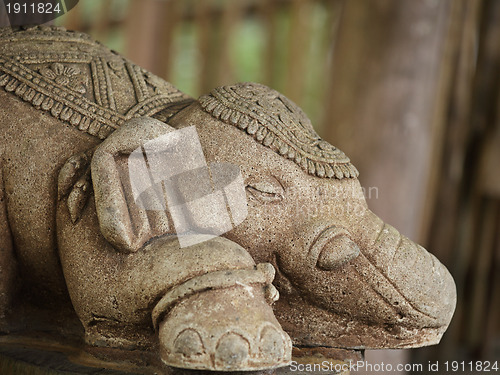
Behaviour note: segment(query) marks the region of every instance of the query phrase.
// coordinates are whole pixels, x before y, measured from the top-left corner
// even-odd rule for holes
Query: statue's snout
[[[365,268],[377,270],[368,274],[360,273],[397,312],[400,321],[414,328],[443,328],[443,332],[450,323],[456,304],[456,287],[452,276],[443,264],[433,255],[421,246],[412,241],[384,222],[368,209],[358,228],[358,241],[360,245],[362,258],[360,262],[365,264]]]
[[[437,344],[451,321],[456,302],[456,288],[452,277],[443,264],[421,246],[410,240],[372,213],[365,205],[347,215],[334,217],[326,211],[300,226],[292,246],[279,252],[277,259],[277,267],[280,271],[277,285],[282,295],[283,302],[277,302],[281,309],[298,295],[307,296],[307,307],[302,305],[302,311],[291,316],[280,315],[286,327],[291,327],[290,332],[298,345],[309,345],[314,341],[326,346],[357,348],[412,347]],[[319,313],[323,318],[309,322],[309,336],[305,337],[301,334],[299,321],[307,321]],[[304,253],[292,249],[304,248]],[[307,263],[298,267],[299,262]]]

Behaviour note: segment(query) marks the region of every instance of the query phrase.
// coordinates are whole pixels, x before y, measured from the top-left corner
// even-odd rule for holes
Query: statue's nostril
[[[330,239],[323,247],[317,261],[317,266],[323,270],[332,270],[341,266],[358,256],[360,252],[359,246],[346,235],[340,235]]]

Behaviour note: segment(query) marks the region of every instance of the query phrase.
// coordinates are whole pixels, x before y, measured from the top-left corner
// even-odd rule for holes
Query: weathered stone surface
[[[130,352],[146,352],[168,365],[182,368],[230,371],[267,369],[288,364],[291,357],[291,342],[298,347],[324,347],[352,349],[414,347],[437,343],[450,322],[455,305],[455,286],[449,273],[436,258],[380,220],[367,208],[354,166],[343,152],[318,137],[304,113],[285,97],[262,85],[247,83],[219,88],[195,101],[170,85],[81,34],[43,27],[24,30],[0,30],[0,126],[3,137],[0,146],[0,219],[1,245],[0,312],[4,332],[43,329],[57,336],[66,330],[85,341],[87,350],[111,361],[124,359]],[[211,209],[198,202],[200,185],[188,173],[175,181],[187,218],[185,228],[197,227],[195,232],[178,233],[171,198],[163,181],[151,190],[164,205],[138,194],[130,173],[134,151],[148,156],[143,162],[150,172],[154,154],[145,151],[152,140],[190,127],[194,126],[203,155],[209,166],[231,165],[239,167],[239,174],[219,175],[242,182],[247,202],[238,212],[231,204],[241,196],[226,194],[223,201],[234,228],[227,231]],[[195,163],[193,155],[184,159],[166,158],[162,164]],[[221,189],[215,171],[212,166],[210,183]],[[216,229],[225,236],[206,240]],[[52,310],[58,314],[54,321],[45,318]],[[146,173],[139,183],[155,179]],[[191,246],[182,245],[187,237]]]
[[[436,344],[448,325],[454,311],[456,295],[454,282],[447,270],[435,257],[382,221],[368,209],[358,180],[346,171],[348,178],[320,177],[315,173],[305,173],[301,164],[280,154],[278,150],[261,144],[235,124],[215,118],[200,104],[194,103],[173,117],[169,124],[176,128],[196,124],[207,159],[216,162],[237,161],[244,177],[250,198],[248,219],[225,236],[249,250],[256,261],[272,262],[278,271],[275,281],[281,296],[275,308],[276,315],[296,345],[354,348],[408,347]],[[224,90],[238,90],[244,85],[248,96],[281,98],[278,93],[263,86],[253,84],[241,84]],[[279,132],[279,142],[294,148],[298,142],[286,132]],[[320,155],[325,164],[335,163],[335,157]],[[253,107],[254,112],[272,112],[271,108]],[[295,110],[287,114],[293,118]],[[297,115],[295,123],[301,122]]]

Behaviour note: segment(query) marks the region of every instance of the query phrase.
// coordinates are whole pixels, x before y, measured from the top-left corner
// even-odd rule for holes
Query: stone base
[[[38,375],[96,374],[111,375],[137,375],[170,374],[150,353],[141,351],[127,351],[105,348],[95,348],[73,341],[57,342],[48,337],[40,336],[36,337],[18,336],[0,336],[0,374],[21,375],[29,374]],[[111,361],[100,358],[114,358]]]
[[[79,374],[120,375],[147,375],[160,374],[169,375],[198,374],[202,373],[215,374],[207,371],[190,371],[163,366],[154,359],[152,355],[146,352],[133,352],[102,348],[84,348],[72,342],[58,343],[42,337],[26,337],[7,335],[0,337],[0,374],[19,375],[75,375]],[[293,362],[291,366],[260,372],[241,372],[237,374],[268,375],[336,374],[349,375],[348,367],[350,361],[363,360],[363,352],[359,351],[327,348],[297,348],[293,347]],[[115,361],[104,361],[98,357],[114,357]]]

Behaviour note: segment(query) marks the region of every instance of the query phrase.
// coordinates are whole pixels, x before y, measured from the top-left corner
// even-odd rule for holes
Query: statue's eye
[[[283,197],[284,190],[278,182],[261,181],[261,182],[250,183],[246,186],[246,190],[250,195],[252,197],[263,203],[281,201]]]

